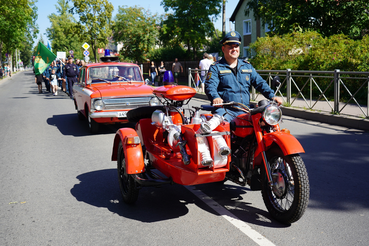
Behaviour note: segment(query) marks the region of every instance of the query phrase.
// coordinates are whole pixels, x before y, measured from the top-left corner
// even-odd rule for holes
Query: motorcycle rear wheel
[[[126,161],[123,148],[121,143],[120,141],[118,148],[117,168],[118,174],[118,178],[121,194],[123,198],[123,201],[128,204],[132,204],[136,202],[138,198],[139,192],[139,190],[135,181],[131,174],[127,174],[126,169]]]
[[[286,224],[290,224],[300,219],[304,213],[308,204],[310,191],[307,171],[302,158],[298,154],[286,156],[283,153],[280,149],[272,149],[267,152],[267,157],[271,170],[274,183],[279,184],[276,186],[270,187],[265,170],[263,167],[262,196],[266,207],[273,218],[282,223]]]

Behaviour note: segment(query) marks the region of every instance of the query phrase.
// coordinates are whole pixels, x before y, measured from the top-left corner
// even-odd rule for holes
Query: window
[[[85,76],[85,68],[82,67],[80,71],[79,83],[82,84],[84,84]]]
[[[265,31],[266,33],[272,30],[269,29],[269,26],[266,22],[265,27]]]
[[[244,20],[243,23],[243,35],[247,35],[251,34],[251,19],[247,19],[249,20]]]

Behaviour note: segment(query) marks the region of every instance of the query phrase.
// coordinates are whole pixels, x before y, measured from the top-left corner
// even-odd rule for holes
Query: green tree
[[[48,16],[51,23],[51,27],[46,29],[47,36],[50,41],[51,39],[51,46],[54,51],[63,51],[67,53],[73,49],[75,57],[82,57],[83,48],[81,47],[83,43],[80,41],[80,37],[79,32],[76,32],[77,28],[77,23],[73,16],[69,11],[71,7],[68,4],[67,0],[58,0],[57,5],[55,5],[58,14],[53,13]]]
[[[32,56],[33,55],[32,51],[33,45],[33,40],[32,38],[30,39],[25,39],[27,40],[23,41],[22,46],[20,49],[20,59],[23,63],[24,68],[25,67],[29,65],[30,65]]]
[[[215,29],[211,18],[217,18],[221,10],[222,0],[195,1],[179,0],[163,0],[161,4],[166,12],[172,10],[174,14],[167,14],[165,19],[162,23],[160,37],[164,45],[175,46],[184,43],[187,47],[189,54],[192,48],[193,59],[197,59],[197,51],[202,48],[204,44],[208,44],[207,37],[213,36]]]
[[[158,36],[158,19],[156,15],[151,15],[150,11],[146,11],[142,8],[136,6],[132,7],[123,6],[118,8],[118,13],[114,19],[114,23],[112,28],[113,32],[113,39],[117,42],[122,42],[123,47],[120,53],[125,59],[130,59],[136,61],[141,61],[146,59],[147,53],[153,50]]]
[[[366,0],[357,0],[353,1],[341,0],[279,0],[250,0],[245,10],[245,14],[249,16],[250,10],[253,10],[255,18],[259,18],[269,24],[273,33],[281,35],[295,31],[300,31],[313,30],[318,32],[324,36],[330,36],[336,34],[344,34],[354,39],[360,39],[368,32],[369,20],[369,2]]]
[[[36,12],[37,8],[35,6],[33,1],[29,0],[13,0],[5,3],[0,3],[0,24],[0,64],[2,64],[2,59],[4,51],[10,54],[16,49],[22,47],[24,41],[27,40],[27,36],[29,33],[31,36],[33,31],[37,33],[37,30],[30,28],[34,27],[33,22],[37,16]]]
[[[222,39],[222,32],[218,30],[215,30],[215,32],[208,45],[206,49],[207,52],[210,53],[217,53],[222,54],[222,48],[221,50],[222,44],[221,46],[220,42]]]
[[[80,33],[80,41],[86,42],[90,45],[96,62],[97,62],[97,48],[100,46],[105,47],[108,42],[108,37],[110,37],[112,33],[110,25],[111,25],[111,21],[113,6],[108,0],[72,0],[74,5],[71,12],[79,15],[79,20],[76,27],[75,31]]]

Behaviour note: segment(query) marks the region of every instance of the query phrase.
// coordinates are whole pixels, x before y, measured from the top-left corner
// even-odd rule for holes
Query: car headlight
[[[93,107],[94,109],[100,111],[98,110],[103,110],[105,106],[102,99],[98,99],[93,102]]]
[[[263,117],[266,123],[273,126],[278,124],[281,120],[282,116],[282,112],[280,108],[278,106],[274,105],[269,105],[268,107],[267,105],[263,113]]]
[[[159,100],[155,97],[154,97],[150,99],[149,104],[151,106],[155,106],[159,105]]]

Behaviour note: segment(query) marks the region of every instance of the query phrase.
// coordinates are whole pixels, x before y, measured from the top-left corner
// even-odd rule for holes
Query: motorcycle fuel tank
[[[153,92],[157,97],[161,98],[165,98],[176,101],[181,101],[186,100],[191,98],[196,94],[196,90],[193,88],[186,86],[180,86],[171,85],[167,86],[163,86],[156,88]]]
[[[253,133],[254,131],[253,125],[252,125],[251,121],[250,114],[241,114],[234,119],[231,124],[231,129],[233,133],[237,136],[241,137],[245,137]]]

